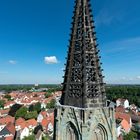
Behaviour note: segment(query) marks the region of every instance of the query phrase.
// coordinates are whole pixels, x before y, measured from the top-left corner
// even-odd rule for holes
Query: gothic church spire
[[[65,73],[63,87],[63,92],[60,103],[63,105],[65,105],[83,108],[85,108],[104,107],[105,103],[105,98],[106,98],[104,85],[103,80],[102,72],[99,54],[98,56],[99,51],[97,47],[98,45],[96,39],[96,35],[91,6],[89,0],[76,0],[75,3],[75,7],[72,25],[71,31],[71,35],[67,60]]]

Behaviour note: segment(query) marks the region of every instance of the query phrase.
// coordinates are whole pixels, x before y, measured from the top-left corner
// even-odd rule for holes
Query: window
[[[67,124],[66,131],[66,140],[78,140],[78,133],[74,125],[70,122],[70,123]]]

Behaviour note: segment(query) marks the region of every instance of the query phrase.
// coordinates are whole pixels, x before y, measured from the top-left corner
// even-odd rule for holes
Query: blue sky
[[[70,31],[74,0],[8,0],[0,1],[0,84],[33,84],[37,83],[41,84],[58,83],[62,82],[63,71],[68,43]],[[95,22],[98,41],[101,52],[100,55],[102,56],[101,60],[103,63],[104,74],[106,83],[125,84],[140,84],[140,16],[140,12],[139,8],[140,2],[139,0],[91,0]]]

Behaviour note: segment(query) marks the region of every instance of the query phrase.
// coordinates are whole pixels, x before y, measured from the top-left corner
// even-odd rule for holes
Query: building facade
[[[60,102],[55,111],[55,119],[54,136],[54,140],[117,140],[116,129],[116,125],[115,121],[114,108],[110,108],[106,107],[106,102],[105,85],[104,87],[102,72],[99,53],[95,29],[91,7],[90,0],[76,0],[75,3],[74,13],[71,31],[71,36],[70,40],[67,60],[64,79],[62,95]]]

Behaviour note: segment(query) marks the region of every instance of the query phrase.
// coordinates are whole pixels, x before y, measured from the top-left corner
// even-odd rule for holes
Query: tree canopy
[[[35,140],[35,136],[33,135],[29,135],[31,136],[25,137],[24,136],[23,140]]]
[[[134,103],[135,104],[139,107],[140,107],[140,86],[107,86],[106,89],[107,98],[112,101],[116,101],[117,98],[123,98],[128,99],[130,103]]]
[[[27,107],[22,107],[18,110],[17,111],[15,115],[16,119],[19,119],[17,118],[23,117],[23,119],[26,115],[28,110]]]
[[[12,100],[11,99],[11,95],[7,94],[3,97],[9,100],[8,101]]]
[[[4,100],[0,100],[0,108],[3,108],[5,103],[5,101]]]
[[[10,110],[8,114],[12,116],[13,117],[14,117],[18,109],[19,110],[22,106],[23,105],[15,104],[10,108]]]
[[[132,140],[137,138],[137,133],[136,133],[132,131],[130,133],[124,136],[124,140]]]
[[[36,119],[38,115],[37,111],[33,111],[31,112],[27,112],[25,116],[24,117],[26,120],[31,119]]]
[[[56,99],[52,99],[47,105],[46,108],[50,109],[55,108],[56,101],[54,100]]]

